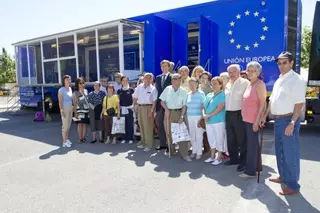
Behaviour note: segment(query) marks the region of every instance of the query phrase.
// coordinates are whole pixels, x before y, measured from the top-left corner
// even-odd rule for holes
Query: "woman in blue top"
[[[104,130],[104,123],[102,119],[101,118],[102,106],[102,102],[105,95],[105,92],[100,90],[101,86],[99,81],[94,82],[94,89],[93,91],[89,93],[88,100],[90,108],[89,113],[90,121],[90,125],[92,133],[93,141],[92,139],[91,143],[95,143],[97,140],[97,132],[98,134],[100,143],[104,143],[102,135],[102,131]]]
[[[193,77],[189,79],[189,86],[190,92],[188,93],[187,102],[187,115],[190,135],[192,147],[192,153],[191,158],[201,159],[202,154],[203,142],[203,137],[204,129],[200,127],[198,127],[198,122],[201,118],[202,114],[202,104],[205,98],[205,96],[204,92],[198,90],[199,86],[199,82],[197,78]]]
[[[206,123],[206,129],[208,140],[211,150],[211,156],[204,162],[210,163],[211,161],[213,165],[218,165],[222,163],[222,153],[227,151],[226,135],[225,124],[225,95],[223,91],[223,79],[220,77],[216,77],[211,80],[212,90],[213,88],[213,93],[209,93],[204,100],[202,114],[203,112],[203,118]],[[216,158],[216,151],[218,151],[218,155]]]
[[[62,124],[62,135],[63,141],[62,146],[65,147],[71,147],[72,143],[68,138],[71,125],[72,121],[73,105],[72,94],[72,88],[70,87],[71,83],[71,77],[68,75],[64,75],[62,81],[63,87],[61,87],[58,91],[58,99],[61,116]]]

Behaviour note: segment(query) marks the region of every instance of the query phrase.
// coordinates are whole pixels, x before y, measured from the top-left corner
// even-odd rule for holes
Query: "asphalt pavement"
[[[320,171],[320,135],[319,128],[301,127],[301,192],[297,195],[285,197],[279,195],[280,185],[269,182],[268,178],[277,173],[274,146],[272,125],[265,129],[264,134],[263,157],[263,169],[259,185],[255,179],[247,180],[241,179],[236,171],[236,166],[214,166],[204,163],[204,159],[191,162],[185,162],[176,155],[170,159],[161,152],[154,151],[146,153],[136,148],[136,144],[123,144],[109,145],[97,143],[77,144],[76,139],[76,129],[73,123],[71,137],[74,145],[70,148],[61,148],[61,128],[59,118],[54,116],[51,123],[39,123],[33,122],[33,113],[20,111],[15,114],[0,113],[0,213],[93,213],[104,212],[138,213],[157,212],[210,213],[214,212],[225,213],[262,213],[266,212],[277,213],[313,213],[320,212],[320,185],[319,181]]]

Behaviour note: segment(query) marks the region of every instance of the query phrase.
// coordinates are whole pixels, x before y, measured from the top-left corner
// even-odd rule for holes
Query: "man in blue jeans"
[[[275,148],[279,177],[271,178],[269,180],[276,183],[284,184],[287,186],[280,191],[280,195],[292,195],[298,193],[300,189],[300,185],[298,184],[300,173],[300,154],[299,139],[300,121],[299,117],[305,100],[306,89],[306,85],[301,76],[292,70],[294,62],[293,55],[289,52],[282,52],[276,60],[281,74],[275,83],[269,100],[270,100],[267,110],[261,122],[261,126],[263,126],[270,111],[273,116],[275,121],[274,132],[275,130]]]

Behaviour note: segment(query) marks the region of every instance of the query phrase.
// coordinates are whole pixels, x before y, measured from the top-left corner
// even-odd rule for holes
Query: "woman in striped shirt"
[[[191,158],[201,159],[202,154],[203,142],[203,132],[204,132],[203,128],[199,127],[198,128],[198,123],[201,118],[202,114],[202,104],[205,98],[205,96],[204,92],[198,90],[199,86],[199,82],[197,78],[193,77],[189,79],[189,87],[190,91],[188,95],[187,102],[187,115],[190,135],[192,147],[192,153]]]

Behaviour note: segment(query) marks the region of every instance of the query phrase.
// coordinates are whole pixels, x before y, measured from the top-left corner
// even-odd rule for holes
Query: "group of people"
[[[297,193],[300,187],[298,183],[299,177],[299,117],[305,98],[305,85],[300,76],[292,70],[294,60],[292,54],[288,52],[282,52],[276,60],[281,73],[273,88],[268,107],[266,107],[267,92],[265,83],[259,79],[262,67],[258,62],[254,61],[247,64],[246,69],[246,78],[241,77],[241,70],[239,64],[232,64],[219,76],[213,77],[200,66],[195,67],[190,76],[190,70],[186,65],[174,72],[174,63],[164,59],[160,64],[162,73],[154,78],[153,73],[145,73],[136,88],[129,87],[128,77],[117,73],[115,77],[115,84],[107,84],[106,79],[94,83],[94,91],[88,94],[85,89],[83,78],[78,78],[75,82],[75,92],[72,93],[70,76],[63,76],[63,86],[59,91],[59,105],[61,110],[63,147],[71,147],[71,142],[68,138],[68,133],[73,118],[78,125],[79,143],[85,142],[87,125],[90,124],[93,134],[91,143],[96,142],[98,137],[101,143],[116,143],[118,137],[122,137],[122,143],[133,143],[134,135],[134,117],[137,116],[141,139],[137,146],[147,152],[154,148],[154,127],[157,126],[157,133],[160,143],[156,150],[165,149],[165,153],[172,155],[179,154],[186,161],[199,160],[203,157],[204,139],[205,133],[210,147],[210,155],[204,162],[220,166],[226,153],[230,159],[223,164],[228,165],[238,165],[237,170],[243,178],[255,177],[257,171],[262,169],[259,151],[259,130],[264,126],[267,116],[271,113],[275,120],[275,140],[277,163],[280,176],[269,180],[278,183],[284,183],[288,186],[279,194],[288,195]],[[171,127],[172,123],[186,124],[191,141],[181,141],[173,145]],[[120,136],[111,135],[113,117],[125,117],[125,134]]]

